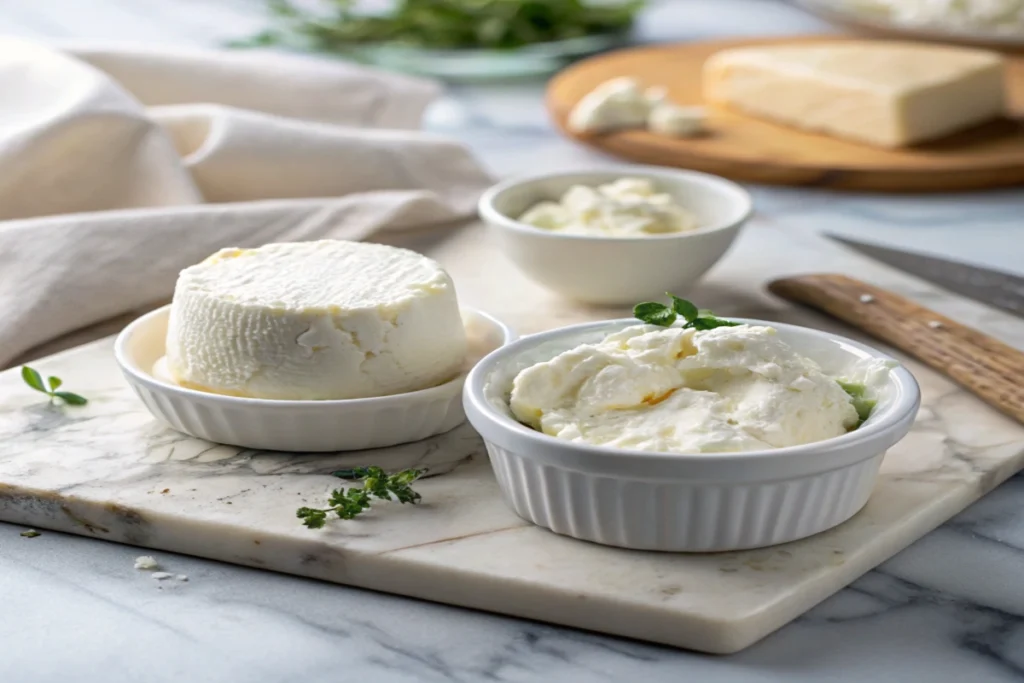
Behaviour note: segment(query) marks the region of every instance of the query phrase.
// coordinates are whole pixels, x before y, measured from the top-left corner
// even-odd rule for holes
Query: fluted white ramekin
[[[629,319],[573,326],[530,336],[491,353],[472,370],[464,388],[465,409],[470,422],[484,438],[496,477],[507,503],[523,518],[560,534],[608,545],[647,550],[709,552],[761,547],[800,539],[836,526],[860,511],[869,498],[885,451],[908,433],[920,404],[920,391],[911,373],[901,366],[892,369],[871,417],[857,430],[829,440],[801,446],[749,452],[710,454],[662,454],[580,444],[542,434],[514,420],[507,403],[513,378],[521,369],[583,343],[593,342],[638,321]],[[744,322],[774,326],[783,340],[833,373],[862,358],[891,358],[865,345],[817,330],[748,319]]]
[[[185,388],[163,380],[153,373],[153,366],[164,354],[170,306],[165,306],[140,317],[125,328],[115,341],[115,356],[127,381],[151,413],[177,430],[204,440],[255,449],[301,452],[319,452],[368,449],[412,442],[451,430],[466,420],[461,398],[466,373],[436,387],[395,395],[361,399],[303,401],[243,398],[214,394]],[[515,334],[495,317],[463,307],[463,317],[471,343],[470,354],[478,357],[513,341]]]

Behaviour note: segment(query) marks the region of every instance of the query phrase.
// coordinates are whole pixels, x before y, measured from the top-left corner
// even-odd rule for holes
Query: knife
[[[826,233],[825,236],[873,259],[937,285],[949,291],[1024,318],[1024,278],[1012,274],[909,251],[904,251],[858,241]]]
[[[768,290],[783,298],[827,313],[903,351],[949,377],[998,410],[1024,423],[1024,352],[920,305],[902,296],[846,276],[834,274],[818,274],[783,278],[769,283]]]

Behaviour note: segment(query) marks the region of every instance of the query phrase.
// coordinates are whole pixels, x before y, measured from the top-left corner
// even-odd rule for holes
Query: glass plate
[[[595,35],[536,44],[507,50],[487,49],[442,50],[392,45],[359,46],[336,56],[347,56],[367,64],[418,75],[433,77],[445,80],[488,80],[547,75],[554,73],[573,60],[625,45],[628,41],[628,33]]]

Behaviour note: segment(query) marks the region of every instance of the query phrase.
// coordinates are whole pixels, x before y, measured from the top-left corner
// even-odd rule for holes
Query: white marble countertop
[[[652,683],[683,680],[729,683],[825,681],[1024,681],[1024,476],[1018,475],[968,510],[782,630],[737,656],[716,658],[180,556],[158,554],[169,571],[189,575],[189,582],[164,585],[131,568],[139,549],[48,532],[33,539],[19,537],[20,528],[0,523],[0,682],[37,683],[75,679],[84,683],[246,681],[257,683],[315,683],[331,681],[608,681],[628,679]],[[796,231],[827,230],[1022,272],[1019,250],[1024,230],[1024,192],[1019,190],[963,195],[884,197],[753,187],[761,220]],[[211,44],[258,26],[257,0],[41,0],[31,3],[0,0],[0,22],[5,32],[45,39],[130,39],[172,43]],[[542,83],[458,88],[431,112],[431,128],[462,138],[498,175],[608,161],[556,136],[546,120],[539,97]],[[645,17],[641,34],[651,40],[684,40],[721,35],[815,32],[829,27],[787,6],[767,0],[684,0],[658,3]]]

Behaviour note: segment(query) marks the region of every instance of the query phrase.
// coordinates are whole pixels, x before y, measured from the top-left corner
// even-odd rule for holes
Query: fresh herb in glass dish
[[[359,10],[359,3],[352,0],[322,0],[323,12],[314,12],[298,7],[290,0],[266,0],[275,25],[250,38],[230,43],[235,47],[250,47],[299,44],[324,52],[345,52],[356,46],[385,45],[441,50],[489,49],[502,50],[596,35],[624,33],[630,29],[645,0],[435,0],[396,0],[389,13],[370,13]]]

